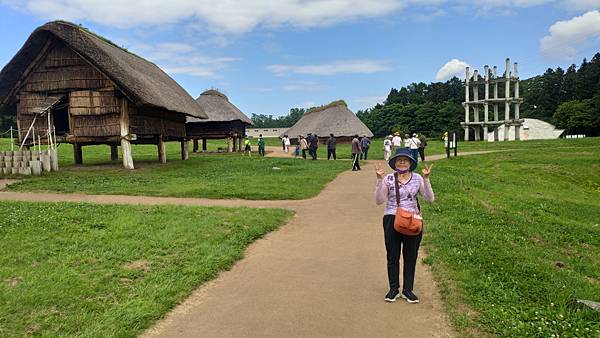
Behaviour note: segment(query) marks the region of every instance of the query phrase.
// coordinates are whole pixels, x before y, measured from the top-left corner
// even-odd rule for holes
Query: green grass
[[[305,161],[301,160],[253,157],[249,158],[236,154],[213,156],[193,156],[187,161],[173,161],[164,165],[155,162],[147,163],[138,163],[138,169],[131,171],[123,169],[118,165],[106,165],[87,167],[64,166],[59,172],[46,173],[39,177],[27,177],[7,188],[14,191],[43,191],[69,193],[78,192],[93,194],[111,194],[210,198],[229,199],[233,198],[252,199],[304,199],[317,195],[327,183],[334,179],[339,173],[350,168],[350,161]]]
[[[215,277],[219,271],[229,268],[242,257],[246,247],[252,242],[278,227],[291,217],[292,212],[279,209],[217,208],[177,206],[126,206],[73,203],[46,203],[0,202],[0,252],[0,336],[77,336],[82,337],[135,336],[163,316],[201,284]]]
[[[503,337],[600,336],[600,313],[576,308],[569,304],[575,299],[600,300],[600,138],[590,138],[581,140],[561,140],[550,142],[514,143],[518,151],[468,157],[461,157],[435,163],[431,181],[437,197],[435,205],[425,205],[427,262],[431,264],[457,331],[468,336],[495,335]]]

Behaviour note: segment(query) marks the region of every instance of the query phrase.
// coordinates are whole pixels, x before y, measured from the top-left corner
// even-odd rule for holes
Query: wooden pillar
[[[184,161],[189,159],[189,143],[187,139],[183,139],[180,143],[181,143],[181,157]]]
[[[132,152],[130,139],[129,126],[129,119],[128,102],[126,98],[122,98],[121,101],[120,124],[121,146],[122,155],[123,167],[127,169],[134,169],[134,165],[132,157]]]
[[[470,68],[466,66],[465,73],[465,102],[464,106],[465,110],[465,118],[464,135],[465,141],[469,141],[469,129],[468,125],[469,119],[469,112],[470,108],[469,104],[470,84],[469,86],[470,78]]]
[[[489,108],[488,104],[489,96],[489,66],[485,64],[484,68],[485,74],[485,89],[484,114],[484,118],[483,135],[484,141],[488,141],[488,122]]]
[[[74,160],[75,164],[79,164],[77,165],[83,164],[82,153],[82,146],[78,144],[73,144],[74,152]]]
[[[194,153],[198,152],[199,145],[198,144],[198,139],[193,139],[193,151]]]
[[[242,137],[238,137],[238,151],[244,151],[244,149],[242,147],[243,138]]]
[[[207,141],[205,137],[203,140],[202,138],[202,151],[207,151]]]
[[[232,152],[234,148],[234,139],[232,137],[228,137],[227,140],[227,152]]]
[[[233,138],[232,152],[236,152],[237,142],[237,138],[235,135]]]
[[[158,138],[158,156],[159,162],[164,163],[162,164],[166,163],[166,150],[165,143],[161,134]]]
[[[118,161],[118,145],[114,144],[112,144],[111,146],[110,144],[111,154],[111,161]]]

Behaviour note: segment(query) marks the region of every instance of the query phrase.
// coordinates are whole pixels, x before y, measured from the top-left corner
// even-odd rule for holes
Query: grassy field
[[[229,268],[242,257],[246,247],[252,242],[278,227],[291,217],[291,212],[279,209],[217,208],[172,206],[126,206],[67,203],[46,203],[0,202],[0,252],[0,336],[75,336],[96,337],[115,336],[124,337],[135,336],[160,318],[201,284],[215,277],[219,271]]]
[[[452,159],[435,163],[432,181],[436,195],[436,204],[425,206],[427,263],[431,264],[457,331],[467,336],[495,335],[500,336],[538,337],[581,336],[600,337],[600,313],[571,306],[573,299],[600,300],[600,138],[591,138],[582,140],[560,140],[549,142],[530,142],[512,143],[518,151]]]

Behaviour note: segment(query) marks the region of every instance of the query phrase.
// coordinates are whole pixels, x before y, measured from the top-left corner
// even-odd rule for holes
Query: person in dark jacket
[[[353,156],[352,160],[353,164],[352,171],[356,171],[361,170],[359,163],[359,158],[362,151],[360,144],[359,137],[358,135],[355,135],[352,141],[352,156]]]
[[[336,159],[336,137],[335,139],[333,132],[328,139],[327,141],[328,159],[329,161],[332,156],[335,161]]]
[[[370,140],[365,134],[361,140],[360,139],[362,152],[361,155],[361,159],[367,160],[368,154],[368,149],[369,151],[371,141]]]
[[[419,137],[419,139],[421,142],[419,146],[418,151],[422,161],[425,161],[425,148],[427,145],[427,140],[425,134],[421,133]]]
[[[317,159],[318,141],[319,141],[317,136],[316,134],[312,134],[310,135],[309,144],[309,153],[312,157],[312,160],[316,160]]]

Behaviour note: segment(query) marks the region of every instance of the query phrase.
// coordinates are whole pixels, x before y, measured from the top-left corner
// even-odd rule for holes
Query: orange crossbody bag
[[[419,210],[419,214],[413,213],[407,210],[400,207],[399,181],[398,177],[398,173],[394,173],[394,177],[397,208],[396,213],[394,224],[395,230],[399,233],[410,236],[414,236],[418,235],[422,232],[423,222],[422,218],[420,215],[421,211],[419,202],[417,197],[417,205]]]

